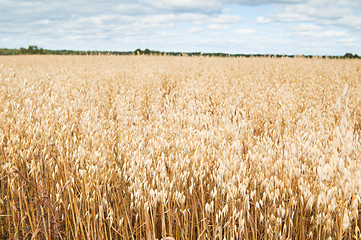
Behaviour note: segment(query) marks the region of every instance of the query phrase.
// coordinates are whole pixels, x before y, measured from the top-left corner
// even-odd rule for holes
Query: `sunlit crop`
[[[225,58],[150,56],[0,56],[0,239],[158,239],[169,237],[181,239],[361,239],[360,227],[361,159],[361,64],[360,60],[285,58]]]

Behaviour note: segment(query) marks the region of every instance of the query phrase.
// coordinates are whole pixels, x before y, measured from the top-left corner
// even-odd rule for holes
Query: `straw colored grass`
[[[0,239],[156,239],[302,239],[360,239],[361,142],[359,137],[361,130],[361,60],[304,59],[169,57],[143,56],[12,56],[0,58]]]

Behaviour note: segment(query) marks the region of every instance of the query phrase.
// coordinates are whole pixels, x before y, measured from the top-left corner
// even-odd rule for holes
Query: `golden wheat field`
[[[361,181],[361,60],[286,58],[224,58],[152,56],[9,56],[0,58],[0,239],[160,239],[170,237],[182,239],[360,239]]]

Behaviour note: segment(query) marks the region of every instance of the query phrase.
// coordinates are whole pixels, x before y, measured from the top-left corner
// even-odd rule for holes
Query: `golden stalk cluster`
[[[170,57],[144,56],[11,56],[0,58],[0,239],[240,239],[360,239],[361,143],[359,136],[361,132],[361,60],[308,59]]]

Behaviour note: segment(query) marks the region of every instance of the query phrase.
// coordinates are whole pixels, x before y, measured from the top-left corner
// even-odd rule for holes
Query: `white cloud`
[[[266,24],[271,22],[271,19],[267,18],[263,16],[258,16],[256,19],[255,23],[260,24]]]
[[[345,46],[350,47],[358,47],[360,46],[360,42],[355,38],[341,38],[337,40],[337,42]]]
[[[138,0],[137,2],[150,6],[157,9],[164,10],[184,11],[188,11],[215,12],[219,12],[224,8],[230,5],[238,4],[243,5],[253,5],[253,6],[269,4],[292,4],[305,2],[305,0]]]
[[[361,17],[355,16],[345,16],[338,20],[338,24],[351,28],[358,30],[361,30]]]
[[[39,20],[33,23],[37,24],[42,25],[47,25],[51,24],[51,20],[47,19],[42,19],[44,20]]]
[[[207,29],[216,31],[227,30],[229,27],[229,25],[223,24],[210,24],[212,25],[208,25],[207,28]]]
[[[319,37],[324,38],[332,38],[343,37],[348,36],[348,33],[345,31],[325,31],[327,32],[322,32],[318,34]]]
[[[195,27],[191,27],[188,31],[188,33],[198,33],[203,31],[204,29],[200,27],[194,26]]]
[[[305,14],[296,13],[292,12],[284,12],[280,13],[276,13],[278,14],[272,18],[275,18],[273,19],[279,22],[306,22],[317,20],[313,17],[311,17]]]
[[[190,22],[198,24],[206,23],[209,19],[209,16],[205,14],[193,13],[170,13],[166,14],[156,14],[141,16],[134,16],[132,20],[139,21],[145,24],[150,23],[167,23],[174,22],[172,23],[179,22]]]
[[[338,18],[342,17],[346,15],[351,15],[356,12],[353,6],[352,8],[354,0],[348,0],[334,1],[330,2],[329,0],[314,0],[310,1],[305,1],[297,4],[283,5],[279,5],[278,13],[281,14],[285,13],[310,17],[310,18],[323,19],[329,19]],[[361,7],[360,4],[359,8]]]
[[[333,25],[340,24],[346,26],[350,28],[358,29],[358,26],[361,26],[360,22],[359,15],[361,11],[361,0],[342,0],[338,1],[320,0],[306,0],[298,3],[292,4],[276,4],[274,13],[271,19],[281,22],[312,22],[324,25]]]
[[[255,33],[255,30],[254,29],[246,28],[241,28],[234,31],[235,34],[236,32],[236,34],[241,36],[248,35]]]
[[[316,34],[312,31],[299,31],[301,32],[297,32],[296,35],[303,37],[314,37],[315,35]]]
[[[300,25],[296,25],[289,28],[290,30],[300,32],[313,32],[321,30],[322,28],[321,26],[313,24],[298,24]]]
[[[222,6],[222,2],[218,0],[196,0],[198,1],[190,0],[156,0],[158,1],[152,0],[140,0],[140,2],[147,4],[153,7],[154,8],[166,10],[183,11],[195,11],[210,12],[219,11],[219,10]]]
[[[318,27],[312,28],[311,26],[308,30],[307,28],[297,30],[295,31],[298,36],[310,38],[315,40],[320,39],[337,39],[341,37],[347,37],[350,35],[345,31],[335,30],[321,31],[323,32],[318,31],[322,28],[316,28]]]
[[[223,24],[227,24],[238,23],[242,21],[243,20],[241,16],[235,15],[225,14],[221,14],[223,15],[219,15],[212,18],[211,21],[215,23]]]
[[[6,43],[10,42],[12,40],[9,38],[0,38],[0,41]]]
[[[236,3],[240,4],[255,5],[273,4],[278,3],[288,4],[292,4],[302,2],[304,2],[304,0],[229,0],[228,2]]]

